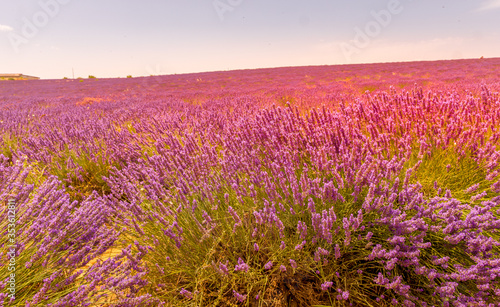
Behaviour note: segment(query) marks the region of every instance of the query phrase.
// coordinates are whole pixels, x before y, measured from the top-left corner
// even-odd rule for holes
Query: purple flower
[[[249,266],[240,258],[238,258],[238,263],[235,267],[235,271],[241,271],[248,272],[249,268]]]
[[[228,210],[231,215],[232,216],[235,223],[234,228],[235,228],[241,224],[241,220],[240,218],[234,209],[230,206],[228,206]]]
[[[219,263],[219,272],[223,275],[229,275],[229,271],[227,267],[227,263],[225,264]]]
[[[443,257],[438,259],[435,259],[431,262],[435,265],[443,265],[447,263],[450,259],[450,257],[446,256],[447,257]]]
[[[281,265],[280,267],[280,271],[282,272],[286,272],[286,268],[285,265]]]
[[[303,221],[298,221],[297,226],[297,232],[300,234],[300,238],[304,240],[306,238],[307,232],[307,227],[306,223],[302,222]]]
[[[373,235],[373,233],[372,232],[368,232],[366,235],[366,237],[365,237],[367,241],[370,241]]]
[[[474,202],[478,200],[479,200],[487,195],[487,193],[488,192],[484,191],[481,193],[471,197],[470,200],[470,202]]]
[[[297,264],[295,260],[291,259],[289,259],[290,264],[293,269],[296,269],[297,268]]]
[[[264,265],[265,270],[266,269],[267,270],[271,269],[273,265],[272,261],[270,261],[268,262]]]
[[[341,257],[340,248],[338,244],[336,244],[335,247],[335,258],[338,259]]]
[[[388,261],[387,262],[385,267],[387,270],[391,270],[394,269],[394,268],[398,261],[398,258],[393,258]]]
[[[329,281],[330,282],[326,282],[322,284],[321,285],[321,289],[322,291],[326,291],[331,287],[333,286],[333,282]]]
[[[466,189],[464,192],[468,194],[475,192],[479,187],[479,183],[475,184]]]
[[[316,212],[315,208],[315,204],[312,198],[309,198],[308,204],[308,208],[309,212],[313,213]]]
[[[183,288],[181,288],[180,293],[182,295],[189,299],[192,299],[193,298],[192,294],[193,293]]]
[[[247,297],[247,295],[243,295],[239,293],[234,290],[233,289],[233,294],[236,299],[241,303],[245,301]]]
[[[444,286],[437,287],[437,292],[445,296],[450,297],[454,294],[455,290],[458,285],[458,283],[454,282],[446,282],[445,281]]]
[[[295,250],[302,250],[304,246],[306,243],[305,239],[304,241],[303,241],[299,244],[295,246]]]
[[[314,257],[314,259],[316,262],[320,262],[321,260],[321,256],[327,256],[331,253],[329,251],[324,249],[320,247],[317,248],[319,249],[315,252]]]

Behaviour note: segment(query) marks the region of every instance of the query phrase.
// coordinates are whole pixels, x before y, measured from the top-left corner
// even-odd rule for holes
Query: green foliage
[[[293,105],[294,104],[297,102],[297,99],[294,97],[290,95],[284,95],[282,96],[277,98],[277,104],[283,107],[285,107],[291,104]]]
[[[470,153],[458,154],[453,147],[448,147],[447,149],[435,148],[429,154],[425,154],[420,160],[416,150],[406,165],[413,165],[419,160],[423,161],[415,172],[411,182],[415,183],[418,182],[422,185],[422,191],[426,197],[431,197],[438,196],[438,190],[441,188],[441,197],[445,194],[446,190],[450,190],[452,197],[464,202],[469,202],[472,195],[468,194],[465,190],[475,184],[479,184],[479,188],[474,193],[478,194],[484,191],[489,192],[483,199],[489,199],[497,194],[490,190],[491,182],[486,180],[487,172],[484,166],[475,161],[473,157]],[[435,181],[438,188],[437,191],[434,187]]]
[[[363,86],[360,91],[362,93],[364,93],[368,91],[369,92],[373,92],[377,90],[377,87],[372,85],[365,85],[367,86]]]
[[[46,165],[48,173],[57,176],[61,181],[65,183],[66,190],[73,200],[81,200],[90,195],[94,190],[101,195],[109,193],[110,191],[109,187],[103,179],[103,176],[109,176],[109,170],[113,167],[120,167],[117,163],[109,162],[104,156],[102,152],[96,154],[84,153],[80,153],[66,148],[64,151],[58,153],[50,164]],[[74,166],[68,165],[68,161],[72,161]]]
[[[0,154],[2,154],[6,157],[12,162],[13,155],[18,149],[22,147],[22,143],[21,138],[18,137],[7,132],[3,133],[2,137],[0,140]]]

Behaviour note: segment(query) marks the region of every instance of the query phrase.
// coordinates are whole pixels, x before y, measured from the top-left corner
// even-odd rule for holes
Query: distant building
[[[11,79],[18,80],[36,80],[41,79],[38,77],[30,76],[22,74],[0,74],[0,80],[13,80]]]

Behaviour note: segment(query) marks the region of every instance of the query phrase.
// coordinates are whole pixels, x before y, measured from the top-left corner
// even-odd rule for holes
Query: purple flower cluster
[[[329,281],[330,282],[326,282],[322,284],[321,285],[321,289],[324,291],[326,291],[333,286],[333,282]]]
[[[73,306],[97,300],[102,290],[114,288],[119,293],[134,295],[147,283],[144,279],[144,266],[141,261],[147,252],[143,246],[137,245],[138,254],[125,249],[127,259],[121,260],[125,254],[109,258],[104,261],[99,260],[108,249],[115,245],[118,240],[120,232],[116,229],[107,225],[112,218],[116,209],[95,193],[81,202],[71,201],[69,195],[61,189],[61,182],[52,176],[36,186],[27,183],[32,166],[26,167],[26,160],[19,160],[13,165],[9,165],[4,156],[0,155],[0,201],[3,202],[11,198],[15,199],[15,209],[17,213],[16,247],[16,257],[19,261],[16,271],[17,276],[31,276],[29,272],[40,267],[57,268],[50,271],[41,284],[29,278],[23,282],[20,278],[17,288],[30,287],[33,296],[26,298],[26,305],[36,305],[43,301],[56,306]],[[63,295],[46,300],[47,294],[62,291]],[[0,263],[5,267],[6,255],[0,257]],[[151,295],[141,298],[142,302],[151,301]],[[0,220],[7,221],[5,210]],[[0,223],[0,229],[6,229],[6,224]],[[127,298],[122,303],[126,305]],[[86,271],[81,269],[86,266]]]
[[[234,296],[238,301],[238,302],[242,303],[242,302],[246,301],[247,297],[247,295],[243,295],[233,290],[233,294]]]
[[[241,271],[248,272],[249,268],[249,266],[242,260],[244,259],[238,258],[238,263],[235,267],[235,271]]]

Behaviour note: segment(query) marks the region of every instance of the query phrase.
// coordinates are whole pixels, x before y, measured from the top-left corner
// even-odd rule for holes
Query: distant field
[[[115,79],[45,80],[0,82],[0,268],[0,301],[6,306],[476,306],[500,305],[500,58],[489,59],[281,68]]]

